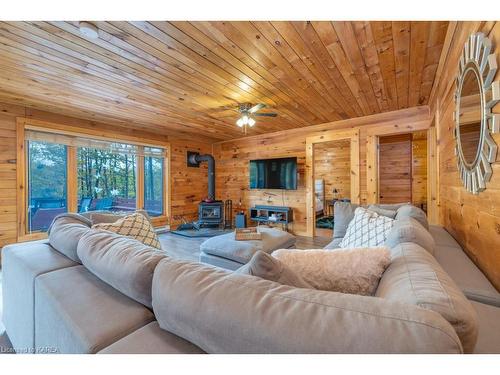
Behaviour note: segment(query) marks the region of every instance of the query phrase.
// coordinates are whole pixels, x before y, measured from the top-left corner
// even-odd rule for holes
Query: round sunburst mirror
[[[500,81],[494,81],[497,69],[497,61],[496,54],[492,52],[492,43],[483,33],[477,33],[469,36],[460,57],[455,96],[455,136],[456,142],[455,149],[460,177],[466,189],[473,194],[477,194],[486,188],[486,184],[491,178],[492,172],[491,163],[495,162],[497,151],[497,145],[490,134],[500,132],[500,114],[492,114],[492,109],[500,100]]]

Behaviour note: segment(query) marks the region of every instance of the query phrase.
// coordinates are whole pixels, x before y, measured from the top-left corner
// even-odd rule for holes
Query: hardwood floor
[[[169,255],[175,258],[184,259],[194,261],[198,261],[200,252],[199,248],[201,243],[205,241],[208,238],[190,238],[184,237],[170,233],[163,233],[159,237],[162,247]],[[296,248],[301,249],[307,249],[322,248],[332,240],[330,237],[317,237],[313,238],[300,236],[297,236]]]

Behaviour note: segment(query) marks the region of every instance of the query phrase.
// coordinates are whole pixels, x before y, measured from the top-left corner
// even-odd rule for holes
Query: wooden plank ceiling
[[[289,129],[427,104],[449,22],[343,22],[93,22],[99,29],[99,39],[88,39],[79,32],[78,22],[0,22],[0,101],[24,105],[38,109],[96,121],[147,129],[154,132],[194,136],[211,140],[223,140],[241,137],[243,132],[234,124],[239,115],[235,110],[239,103],[265,103],[268,107],[262,111],[279,113],[277,118],[259,118],[248,134],[257,134]]]

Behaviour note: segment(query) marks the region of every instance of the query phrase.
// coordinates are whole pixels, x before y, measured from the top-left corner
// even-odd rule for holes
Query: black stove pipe
[[[212,155],[208,154],[200,155],[195,154],[191,154],[189,157],[191,163],[196,164],[206,161],[208,165],[208,201],[215,201],[215,161]]]

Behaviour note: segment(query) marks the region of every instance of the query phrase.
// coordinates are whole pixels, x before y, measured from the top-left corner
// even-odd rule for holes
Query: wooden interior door
[[[391,203],[412,202],[412,138],[411,134],[401,134],[403,135],[385,136],[379,138],[379,203]]]

